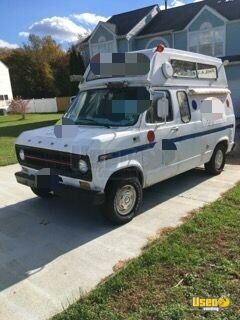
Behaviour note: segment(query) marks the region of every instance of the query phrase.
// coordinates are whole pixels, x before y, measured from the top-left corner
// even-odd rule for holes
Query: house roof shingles
[[[172,30],[176,31],[183,30],[191,21],[205,5],[207,5],[229,20],[233,20],[240,19],[240,0],[206,0],[202,1],[164,10],[161,10],[153,19],[138,35],[139,36]]]
[[[141,31],[137,36],[141,36],[173,30],[174,31],[179,31],[184,29],[192,20],[205,5],[206,5],[217,11],[222,16],[229,20],[233,20],[240,19],[240,0],[206,0],[197,2],[165,10],[161,10]],[[121,36],[125,35],[151,11],[157,4],[150,6],[119,14],[114,15],[106,22],[111,25],[113,29],[114,27],[116,35]],[[90,35],[81,42],[83,43],[87,43],[91,35]]]
[[[150,6],[131,11],[122,13],[120,14],[114,15],[106,22],[110,23],[115,24],[117,29],[116,32],[117,35],[122,36],[120,35],[125,35],[137,24],[156,6],[156,4]]]
[[[135,27],[135,25],[139,23],[157,4],[155,4],[150,6],[119,14],[114,15],[105,23],[108,24],[115,25],[115,31],[116,35],[120,36],[125,35],[131,30]],[[89,39],[91,35],[90,35],[84,39],[81,43],[86,43]]]

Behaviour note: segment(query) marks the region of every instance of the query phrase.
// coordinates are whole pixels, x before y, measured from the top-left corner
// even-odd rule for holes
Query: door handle
[[[179,129],[179,127],[175,126],[176,127],[172,127],[171,130],[172,131],[177,132]]]

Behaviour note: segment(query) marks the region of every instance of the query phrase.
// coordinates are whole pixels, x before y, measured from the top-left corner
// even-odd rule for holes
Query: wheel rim
[[[223,162],[223,158],[224,158],[222,150],[219,149],[216,153],[215,160],[215,165],[216,169],[220,169],[222,166]]]
[[[117,191],[114,202],[115,202],[115,207],[117,211],[120,215],[127,215],[131,212],[135,205],[137,197],[137,194],[135,188],[131,185],[125,185]]]

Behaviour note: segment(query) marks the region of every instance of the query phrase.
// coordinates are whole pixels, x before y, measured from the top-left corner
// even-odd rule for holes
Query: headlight
[[[81,161],[80,159],[78,165],[80,172],[85,173],[88,171],[88,165],[86,161],[81,159]]]
[[[23,149],[20,149],[19,154],[20,159],[23,161],[25,160],[25,154]]]

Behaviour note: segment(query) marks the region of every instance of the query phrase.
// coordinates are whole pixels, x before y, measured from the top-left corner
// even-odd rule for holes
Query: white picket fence
[[[50,98],[46,99],[31,99],[27,107],[27,113],[53,113],[58,112],[57,101],[57,99],[55,98]]]

